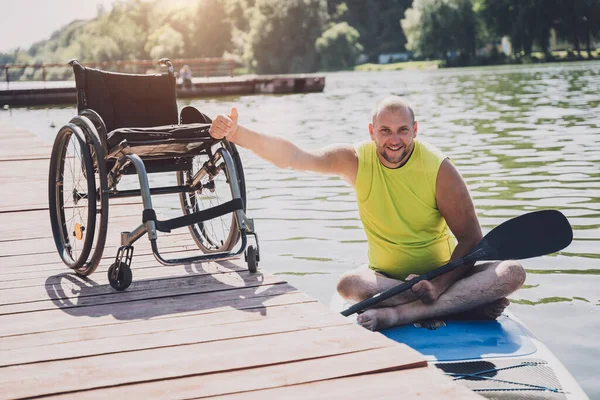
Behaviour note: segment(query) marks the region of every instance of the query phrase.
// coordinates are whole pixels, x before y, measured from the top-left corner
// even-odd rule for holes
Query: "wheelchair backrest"
[[[76,61],[73,65],[77,91],[77,107],[79,112],[85,109],[91,109],[98,113],[106,125],[107,133],[117,128],[134,127],[148,127],[174,124],[178,124],[178,114],[176,100],[176,81],[174,76],[170,74],[140,75],[109,72],[91,68],[85,68]]]

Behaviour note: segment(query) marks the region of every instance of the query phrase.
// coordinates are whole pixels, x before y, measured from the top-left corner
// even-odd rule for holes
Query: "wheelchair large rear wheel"
[[[108,177],[106,169],[104,146],[102,144],[102,138],[106,136],[106,129],[102,120],[96,113],[90,110],[84,110],[70,121],[81,129],[83,133],[91,155],[94,169],[94,178],[96,186],[96,224],[94,241],[87,262],[81,267],[76,270],[79,275],[88,275],[94,272],[101,261],[106,239],[108,224]]]
[[[200,189],[193,192],[179,194],[184,216],[199,211],[208,209],[232,200],[229,178],[230,174],[224,161],[221,157],[215,156],[219,147],[224,147],[232,157],[235,165],[239,186],[245,210],[246,194],[244,176],[240,158],[234,144],[222,141],[214,145],[209,154],[205,154],[194,157],[191,170],[176,173],[178,185],[190,184],[198,176],[202,176]],[[200,249],[205,253],[217,253],[230,251],[237,243],[240,237],[240,232],[234,214],[230,213],[222,216],[189,226],[193,238]]]
[[[82,130],[74,124],[69,123],[61,128],[56,137],[51,155],[48,184],[50,221],[57,250],[64,263],[70,268],[83,275],[88,275],[97,267],[87,262],[94,243],[94,237],[96,230],[97,205],[96,196],[96,183],[93,160],[89,145]]]

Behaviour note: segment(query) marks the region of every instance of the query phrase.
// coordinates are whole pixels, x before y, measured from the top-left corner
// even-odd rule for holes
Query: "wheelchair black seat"
[[[191,106],[184,107],[178,115],[173,64],[165,58],[159,64],[169,70],[166,74],[140,75],[109,72],[85,67],[75,60],[70,62],[75,74],[78,114],[59,130],[51,154],[48,188],[51,226],[58,252],[64,263],[80,275],[90,275],[100,263],[106,238],[109,198],[141,196],[143,204],[142,225],[121,234],[121,244],[114,262],[108,269],[109,284],[118,290],[125,290],[132,282],[131,266],[134,242],[147,233],[155,258],[163,264],[170,265],[233,258],[244,252],[250,272],[255,272],[259,259],[258,239],[251,220],[246,215],[246,194],[243,170],[239,153],[232,142],[210,138],[210,118]],[[168,232],[186,226],[203,254],[179,259],[163,259],[157,247],[158,232]],[[151,195],[179,193],[183,216],[160,222],[152,206]],[[174,186],[150,187],[147,174],[155,172],[173,172],[177,182]],[[138,190],[119,190],[118,186],[121,176],[136,172],[140,185]],[[247,246],[247,235],[253,235],[257,246]]]
[[[204,123],[192,123],[194,124],[176,125],[169,125],[153,127],[131,128],[119,128],[109,132],[107,136],[108,152],[109,158],[113,158],[113,154],[128,153],[133,153],[143,156],[181,156],[207,144],[213,144],[217,141],[209,136],[209,132],[210,124]],[[128,147],[135,147],[135,149],[130,149],[123,151]]]

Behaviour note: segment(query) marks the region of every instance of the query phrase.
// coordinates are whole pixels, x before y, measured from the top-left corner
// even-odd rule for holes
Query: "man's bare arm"
[[[472,199],[470,195],[466,184],[460,174],[452,163],[447,159],[443,161],[438,173],[436,185],[436,198],[438,207],[442,215],[445,219],[450,229],[457,239],[458,243],[451,257],[451,261],[455,260],[464,256],[476,246],[482,238],[481,228],[479,224]],[[464,275],[469,267],[463,266],[455,270],[439,277],[437,283],[443,292],[453,283]]]
[[[352,145],[346,144],[332,145],[319,150],[309,151],[302,149],[283,137],[256,132],[237,124],[237,111],[233,108],[230,116],[220,115],[214,120],[210,130],[211,136],[219,139],[225,137],[232,142],[250,150],[267,161],[278,167],[336,175],[340,176],[353,186],[358,168],[358,158]]]

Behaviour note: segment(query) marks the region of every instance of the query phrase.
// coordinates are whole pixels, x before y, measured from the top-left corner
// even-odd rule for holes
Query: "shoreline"
[[[559,64],[566,64],[571,65],[579,63],[586,64],[596,62],[600,62],[600,52],[597,52],[597,56],[593,58],[573,59],[553,59],[548,61],[529,58],[528,62],[519,62],[515,61],[498,63],[480,64],[459,65],[443,66],[444,60],[410,61],[385,64],[378,64],[370,63],[357,65],[352,69],[346,71],[371,72],[378,72],[404,70],[425,70],[448,69],[476,68],[481,67],[503,67],[526,66],[554,65]],[[340,71],[328,71],[331,72],[342,72]]]

